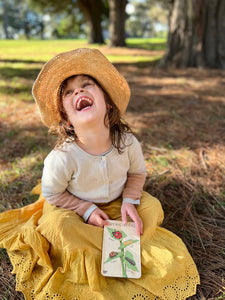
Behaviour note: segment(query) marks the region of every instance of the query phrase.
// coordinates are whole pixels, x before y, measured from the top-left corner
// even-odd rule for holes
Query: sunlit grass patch
[[[2,40],[0,42],[0,46],[2,50],[1,57],[2,61],[8,62],[12,61],[15,65],[14,69],[15,68],[20,69],[24,69],[24,63],[44,63],[52,57],[59,53],[72,50],[78,48],[97,48],[103,50],[108,46],[104,45],[99,45],[95,44],[89,45],[86,40],[46,40],[42,41],[38,40],[33,41],[19,40],[10,41]],[[165,50],[165,39],[128,39],[126,40],[128,48],[123,48],[123,52],[124,51],[129,48],[138,47],[139,49],[150,50]],[[119,55],[111,56],[105,55],[113,62],[120,62],[122,61],[126,62],[131,61],[129,62],[149,61],[149,56],[145,55],[138,57],[133,57],[133,55]],[[13,70],[8,70],[6,64],[5,68],[6,74],[11,75]],[[31,66],[28,68],[32,68]]]
[[[184,148],[177,150],[171,149],[170,145],[166,148],[148,147],[148,153],[146,156],[146,164],[149,177],[165,173],[169,174],[177,172],[181,173],[185,176],[187,170],[190,170],[192,164],[196,164],[196,154],[189,149]]]
[[[1,63],[0,66],[0,79],[3,80],[11,79],[16,77],[17,78],[24,78],[30,80],[34,80],[40,70],[41,66],[40,64],[27,68],[25,63],[24,66],[16,67],[15,67],[12,62],[9,66],[8,62],[5,66],[5,63]]]
[[[166,39],[164,38],[127,38],[126,41],[128,47],[135,48],[140,48],[148,50],[165,50],[166,48]]]
[[[160,56],[151,56],[153,57],[147,56],[142,56],[136,55],[138,56],[132,55],[107,55],[107,58],[113,63],[144,63],[157,61],[162,57]]]
[[[42,61],[46,61],[53,56],[61,52],[68,51],[73,49],[87,46],[87,40],[34,40],[30,41],[24,40],[12,40],[8,41],[3,39],[0,43],[0,47],[2,50],[1,59],[6,60],[17,60],[25,62],[26,61],[31,61],[35,62]]]
[[[40,148],[38,152],[32,152],[32,153],[21,158],[17,158],[4,169],[6,170],[2,169],[0,172],[1,182],[3,186],[3,187],[7,187],[8,184],[12,182],[20,176],[24,176],[27,172],[31,172],[31,170],[34,175],[37,171],[39,175],[42,170],[43,166],[43,160],[44,158],[47,154],[47,152],[43,151],[42,152]]]
[[[47,137],[47,130],[43,127],[35,127],[28,128],[20,126],[14,126],[16,127],[10,126],[12,127],[7,128],[2,132],[0,132],[0,145],[3,149],[0,154],[0,159],[6,160],[12,163],[17,159],[31,154],[37,151],[44,152],[48,152],[50,149],[49,143]],[[32,115],[31,118],[32,120]]]
[[[22,93],[25,94],[30,94],[31,92],[31,88],[29,82],[24,82],[23,78],[17,77],[15,77],[11,80],[7,80],[1,83],[0,84],[0,93],[2,94],[6,94],[10,95]]]
[[[1,180],[0,185],[0,189],[4,194],[10,198],[10,194],[13,200],[9,202],[6,198],[2,198],[0,202],[0,211],[4,211],[5,209],[9,209],[23,206],[28,204],[36,200],[38,196],[31,195],[30,192],[39,179],[41,178],[43,166],[43,161],[49,150],[38,149],[38,151],[30,153],[30,154],[20,158],[17,158],[12,162],[3,166],[0,172],[0,176]]]

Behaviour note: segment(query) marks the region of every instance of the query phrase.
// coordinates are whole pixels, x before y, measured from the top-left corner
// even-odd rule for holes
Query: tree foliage
[[[4,36],[7,39],[12,39],[22,34],[23,34],[29,39],[31,35],[39,36],[43,38],[44,23],[43,22],[42,15],[30,9],[29,5],[25,1],[13,0],[3,0],[0,4],[0,20],[3,26]]]
[[[56,0],[38,0],[40,1],[32,0],[24,0],[28,2],[30,7],[35,11],[42,12],[42,14],[50,16],[51,20],[52,33],[51,34],[57,38],[68,37],[80,37],[80,35],[85,33],[85,27],[84,29],[85,20],[83,14],[77,4],[77,1],[66,0],[62,1]]]
[[[159,27],[161,27],[161,31],[165,32],[168,24],[168,2],[160,0],[147,0],[143,2],[137,1],[132,1],[132,5],[134,6],[134,11],[130,14],[128,19],[126,23],[126,29],[130,37],[149,37],[158,35]]]
[[[88,38],[88,43],[104,43],[104,39],[103,39],[101,23],[104,15],[107,15],[107,6],[105,0],[63,0],[65,1],[57,0],[38,0],[40,1],[32,0],[26,0],[35,8],[40,9],[44,12],[50,14],[52,18],[56,19],[55,26],[56,24],[54,31],[57,37],[64,36],[68,35],[74,37],[74,31],[78,35],[86,30]]]

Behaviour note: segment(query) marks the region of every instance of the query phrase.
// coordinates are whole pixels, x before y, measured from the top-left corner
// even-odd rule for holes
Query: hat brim
[[[88,75],[94,78],[108,94],[120,111],[121,115],[125,112],[130,98],[130,90],[126,80],[99,50],[95,49],[81,48],[83,49],[77,49],[59,54],[47,62],[43,67],[33,85],[32,93],[37,104],[43,123],[48,127],[57,126],[61,119],[58,107],[59,95],[59,89],[62,82],[67,78],[74,75],[82,75],[80,74]]]

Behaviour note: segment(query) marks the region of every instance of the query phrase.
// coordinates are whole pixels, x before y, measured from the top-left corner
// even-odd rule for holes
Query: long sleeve
[[[76,169],[76,165],[72,163],[71,164],[72,160],[65,156],[65,152],[53,150],[47,157],[45,160],[42,178],[42,193],[45,198],[49,203],[59,207],[72,210],[82,217],[86,222],[90,215],[97,206],[90,201],[82,200],[72,194],[67,190],[68,184],[73,176]]]
[[[127,202],[135,204],[140,204],[140,200],[142,193],[142,192],[146,177],[146,167],[142,151],[140,144],[137,139],[133,136],[133,141],[129,148],[130,148],[129,151],[130,167],[127,174],[127,179],[123,192],[123,203]]]
[[[146,177],[146,173],[138,173],[136,174],[128,174],[127,180],[125,186],[123,193],[123,196],[124,202],[129,202],[125,199],[140,200],[142,192]],[[135,204],[137,204],[136,202]]]
[[[71,210],[75,212],[85,220],[83,221],[87,221],[90,215],[97,207],[96,205],[90,202],[84,201],[76,197],[67,191],[55,195],[46,201],[50,202],[48,203],[55,205],[55,206]]]

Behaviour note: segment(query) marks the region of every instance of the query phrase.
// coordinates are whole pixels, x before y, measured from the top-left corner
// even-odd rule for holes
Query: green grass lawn
[[[128,38],[126,41],[128,47],[133,48],[140,48],[148,50],[165,50],[166,48],[166,39],[162,38]]]
[[[7,61],[5,60],[26,61],[32,61],[36,62],[41,61],[43,62],[48,60],[55,55],[61,52],[68,51],[77,48],[85,47],[92,48],[99,48],[100,50],[108,46],[106,45],[99,45],[93,44],[91,45],[87,44],[87,40],[0,40],[0,47],[1,51],[0,56],[0,60]],[[165,50],[165,46],[166,42],[165,39],[142,39],[127,39],[128,49],[139,48],[137,49],[152,50]],[[110,55],[109,59],[113,62],[131,62],[129,63],[138,62],[149,61],[149,55],[133,55],[128,53],[122,54]]]

